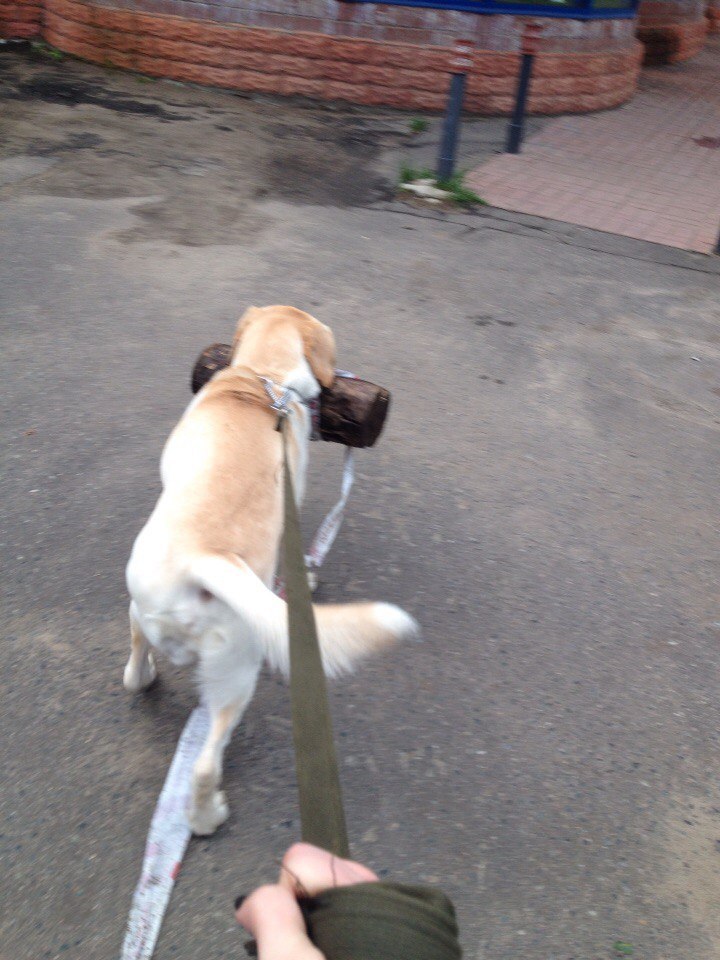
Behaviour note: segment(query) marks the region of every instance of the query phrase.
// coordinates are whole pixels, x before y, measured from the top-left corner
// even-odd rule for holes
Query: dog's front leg
[[[260,665],[256,669],[245,674],[242,692],[229,704],[219,708],[209,704],[211,715],[211,729],[194,769],[190,807],[188,811],[188,822],[195,835],[210,835],[227,819],[229,812],[225,793],[219,789],[222,777],[222,763],[224,751],[234,729],[239,722],[253,694]]]
[[[136,693],[148,688],[155,681],[157,674],[157,669],[154,655],[147,640],[140,627],[134,602],[130,604],[131,653],[124,671],[123,680],[124,686],[129,692]]]

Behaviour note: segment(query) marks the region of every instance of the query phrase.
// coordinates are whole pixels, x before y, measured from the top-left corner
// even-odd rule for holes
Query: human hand
[[[298,843],[290,847],[283,858],[278,883],[258,888],[241,902],[236,911],[236,919],[257,941],[259,960],[325,960],[323,954],[315,948],[307,936],[304,919],[297,898],[312,897],[329,888],[378,881],[377,876],[366,867],[353,861],[341,859],[321,849],[306,843]]]

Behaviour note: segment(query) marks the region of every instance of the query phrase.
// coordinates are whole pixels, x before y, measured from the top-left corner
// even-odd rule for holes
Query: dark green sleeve
[[[438,889],[425,886],[390,883],[368,883],[330,889],[315,897],[301,902],[311,940],[328,960],[459,960],[461,956],[455,912],[452,902]]]

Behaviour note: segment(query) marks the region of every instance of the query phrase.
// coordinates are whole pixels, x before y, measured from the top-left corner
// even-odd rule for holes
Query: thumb
[[[277,885],[266,885],[254,891],[242,904],[236,915],[238,921],[257,941],[259,960],[325,960],[324,956],[312,945],[307,936],[305,922],[295,897],[286,889]]]

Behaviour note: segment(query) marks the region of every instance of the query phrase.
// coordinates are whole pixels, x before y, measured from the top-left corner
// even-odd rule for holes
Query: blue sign
[[[382,4],[422,8],[455,10],[479,14],[505,14],[526,15],[575,19],[604,19],[633,18],[636,13],[638,0],[535,0],[531,2],[524,0],[382,0]],[[344,2],[377,2],[377,0],[344,0]]]

